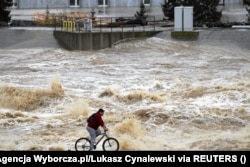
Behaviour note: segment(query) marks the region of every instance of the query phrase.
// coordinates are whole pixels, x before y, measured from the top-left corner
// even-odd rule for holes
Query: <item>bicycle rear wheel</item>
[[[117,139],[113,138],[108,138],[106,139],[105,139],[102,146],[103,146],[103,150],[106,151],[118,151],[119,149],[119,143]]]
[[[78,151],[89,151],[90,149],[90,140],[87,138],[78,138],[80,139],[76,140],[75,145],[75,150]]]

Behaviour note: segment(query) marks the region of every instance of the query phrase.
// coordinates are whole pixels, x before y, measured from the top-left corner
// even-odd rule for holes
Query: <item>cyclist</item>
[[[102,116],[104,115],[104,111],[103,109],[99,109],[94,115],[92,120],[88,122],[87,126],[87,130],[89,133],[91,139],[90,150],[91,152],[94,148],[95,150],[94,145],[95,141],[97,136],[101,134],[101,132],[99,128],[100,125],[105,131],[108,131],[108,129],[105,125],[104,120],[103,122]]]

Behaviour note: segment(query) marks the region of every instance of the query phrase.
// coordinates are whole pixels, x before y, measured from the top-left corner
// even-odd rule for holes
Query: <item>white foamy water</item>
[[[88,136],[86,129],[86,117],[100,108],[107,110],[103,118],[110,130],[110,135],[118,139],[122,150],[250,150],[250,63],[249,50],[240,48],[234,44],[217,42],[212,44],[203,44],[190,41],[174,41],[170,39],[162,39],[154,37],[143,40],[137,40],[118,44],[111,48],[98,51],[67,51],[54,45],[45,47],[45,41],[39,41],[43,47],[29,47],[29,41],[16,44],[0,49],[0,56],[0,150],[74,150],[74,143],[79,137]]]

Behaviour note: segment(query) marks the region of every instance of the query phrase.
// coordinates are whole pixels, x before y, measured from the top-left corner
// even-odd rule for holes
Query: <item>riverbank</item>
[[[39,48],[43,47],[43,48],[47,47],[58,48],[60,47],[57,42],[53,36],[54,28],[42,27],[11,27],[5,28],[0,29],[0,38],[2,39],[0,42],[0,49],[13,48],[17,49],[20,48]],[[210,42],[213,46],[213,41],[221,41],[221,44],[225,45],[228,43],[232,43],[242,48],[250,49],[250,29],[245,29],[223,28],[194,28],[194,31],[199,31],[199,37],[195,41],[198,43],[203,43]],[[165,39],[172,40],[171,35],[172,30],[173,32],[173,27],[156,27],[156,31],[162,31],[154,37]]]

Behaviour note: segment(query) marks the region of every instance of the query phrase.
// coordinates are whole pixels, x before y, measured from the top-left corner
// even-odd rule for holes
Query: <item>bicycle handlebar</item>
[[[108,132],[107,134],[108,130],[104,130],[102,134],[105,135],[109,136],[108,135]]]

